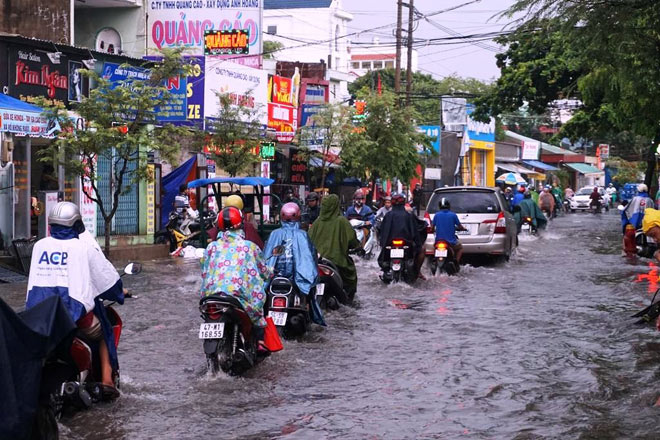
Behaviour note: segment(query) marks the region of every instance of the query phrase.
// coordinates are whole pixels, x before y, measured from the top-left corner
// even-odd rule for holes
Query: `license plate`
[[[272,318],[276,326],[283,326],[286,324],[287,312],[283,312],[269,311],[268,316]]]
[[[403,258],[404,256],[404,249],[391,249],[390,252],[390,258]]]
[[[464,224],[463,226],[467,229],[465,230],[457,231],[456,234],[459,235],[470,235],[472,232],[472,225],[467,224],[469,225]]]
[[[435,257],[447,257],[447,249],[436,249],[435,253]]]
[[[205,323],[201,324],[199,334],[199,339],[221,339],[223,336],[225,323]]]
[[[530,230],[530,226],[529,224],[526,224],[522,225],[522,230],[524,231],[528,231]]]
[[[324,283],[320,283],[316,285],[316,296],[323,296],[324,294],[325,285]]]
[[[394,271],[399,271],[401,269],[401,265],[399,264],[393,264],[392,269]]]

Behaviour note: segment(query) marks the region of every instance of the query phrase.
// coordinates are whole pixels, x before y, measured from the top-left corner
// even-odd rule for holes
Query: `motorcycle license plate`
[[[525,231],[530,231],[530,225],[528,224],[523,224],[522,226],[522,230]]]
[[[403,258],[404,256],[404,249],[391,249],[390,252],[390,258]]]
[[[318,283],[316,287],[316,295],[317,297],[321,296],[321,298],[324,294],[325,284],[321,283]]]
[[[201,324],[199,334],[199,339],[222,339],[224,332],[224,327],[225,323],[205,323]]]
[[[447,249],[436,249],[435,253],[435,257],[447,257]]]
[[[287,312],[283,312],[269,311],[268,316],[272,318],[275,325],[278,326],[283,326],[286,324]]]

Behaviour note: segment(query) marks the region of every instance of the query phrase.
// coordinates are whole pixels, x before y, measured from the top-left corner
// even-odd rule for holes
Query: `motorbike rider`
[[[264,243],[259,234],[253,222],[248,219],[244,209],[244,203],[242,197],[237,194],[232,194],[226,198],[224,206],[227,207],[235,207],[240,210],[244,217],[243,228],[245,239],[256,244],[260,250],[264,250]],[[218,237],[211,237],[213,241]]]
[[[456,262],[460,264],[463,252],[463,247],[455,231],[468,231],[461,223],[457,215],[451,210],[450,201],[446,198],[443,197],[439,203],[439,209],[434,216],[432,224],[435,231],[435,241],[445,241],[451,245],[455,256]]]
[[[555,212],[557,212],[561,210],[563,206],[563,191],[559,185],[555,181],[552,185],[551,192],[555,199]]]
[[[355,232],[347,219],[341,215],[338,196],[333,193],[323,198],[319,217],[309,230],[310,239],[321,256],[333,262],[339,270],[347,294],[352,298],[357,288],[357,273],[355,265],[349,254],[349,250],[356,248],[360,245]]]
[[[353,204],[346,210],[345,217],[349,219],[354,218],[358,218],[366,222],[366,226],[369,226],[373,224],[375,219],[375,215],[370,207],[364,204],[365,196],[361,189],[355,191],[353,198]]]
[[[513,197],[513,192],[511,188],[512,187],[507,186],[504,190],[504,194],[503,192],[504,197],[507,202],[508,206],[511,206],[511,204]]]
[[[518,190],[518,191],[513,197],[510,208],[511,208],[511,212],[513,212],[515,206],[522,201],[524,197],[524,193],[526,189],[524,185],[519,185]]]
[[[26,309],[31,308],[48,297],[57,295],[61,297],[72,319],[78,326],[84,338],[98,343],[103,393],[104,398],[111,399],[118,397],[119,393],[114,385],[113,374],[118,368],[116,349],[111,325],[106,315],[102,300],[105,299],[123,304],[124,298],[122,282],[113,265],[88,240],[79,238],[79,233],[84,227],[78,207],[70,202],[59,202],[51,210],[48,220],[51,236],[41,239],[34,245],[27,288]]]
[[[280,212],[281,228],[272,231],[269,237],[264,250],[264,257],[268,262],[274,255],[273,250],[279,246],[283,248],[275,260],[274,269],[275,275],[284,277],[293,280],[300,293],[308,297],[311,306],[310,315],[314,323],[326,326],[321,311],[313,293],[319,277],[317,266],[317,252],[307,234],[304,230],[300,229],[301,212],[299,206],[291,201],[283,205]]]
[[[179,186],[179,193],[175,196],[174,205],[175,212],[180,216],[183,216],[188,208],[190,207],[190,200],[188,194],[187,184],[184,183]]]
[[[552,218],[554,213],[555,205],[555,197],[551,194],[549,185],[546,185],[543,190],[543,191],[539,196],[539,205],[541,209],[546,215],[548,219]]]
[[[609,198],[610,204],[610,206],[614,206],[616,202],[617,195],[617,191],[613,184],[614,183],[609,183],[609,184],[605,191]]]
[[[592,192],[589,197],[590,197],[591,203],[590,201],[590,206],[594,208],[595,212],[600,212],[600,209],[602,205],[602,197],[599,191],[598,185],[594,186]]]
[[[575,194],[572,188],[568,187],[567,187],[564,192],[564,198],[568,200],[573,198]]]
[[[414,189],[412,193],[412,200],[414,208],[418,216],[420,215],[420,210],[423,209],[423,190],[420,183],[416,183]]]
[[[380,218],[382,219],[387,213],[391,211],[392,207],[392,199],[390,196],[386,196],[383,200],[383,206],[377,211],[375,216],[376,218]]]
[[[641,228],[646,209],[653,208],[654,204],[653,200],[649,197],[647,185],[642,183],[637,186],[638,193],[626,206],[622,213],[622,231],[625,232],[626,225],[630,224],[636,230]]]
[[[514,215],[519,232],[525,218],[531,218],[533,227],[536,229],[543,229],[547,224],[547,218],[545,217],[538,204],[533,201],[531,191],[525,191],[524,198],[518,205],[515,210]]]
[[[319,199],[320,199],[318,192],[310,192],[306,199],[306,205],[301,217],[303,226],[306,230],[317,219],[320,213]]]
[[[217,222],[221,232],[217,240],[209,244],[205,250],[201,263],[201,296],[207,296],[221,292],[238,300],[246,313],[250,318],[254,327],[260,351],[268,351],[264,341],[264,330],[266,326],[263,309],[266,298],[265,287],[267,282],[271,277],[272,271],[268,266],[256,244],[245,239],[243,229],[244,225],[243,216],[239,208],[233,207],[224,207],[218,215]]]
[[[378,260],[379,266],[384,270],[388,269],[388,264],[385,260],[387,251],[385,248],[390,245],[392,239],[403,239],[412,246],[415,259],[414,271],[419,277],[421,268],[425,258],[424,245],[424,239],[420,230],[420,223],[415,215],[407,211],[405,207],[406,199],[402,193],[392,195],[392,209],[384,218],[381,225],[380,236],[381,251]]]

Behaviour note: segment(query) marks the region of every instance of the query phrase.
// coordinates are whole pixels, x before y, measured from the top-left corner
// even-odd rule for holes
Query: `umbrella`
[[[517,173],[510,172],[501,175],[495,179],[498,182],[502,182],[508,185],[524,184],[528,183],[521,176],[521,175]]]

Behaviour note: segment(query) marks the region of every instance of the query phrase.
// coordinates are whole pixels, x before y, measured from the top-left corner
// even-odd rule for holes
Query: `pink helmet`
[[[288,202],[282,206],[280,213],[280,221],[291,221],[296,222],[300,221],[301,215],[300,207],[296,203],[292,202]]]

